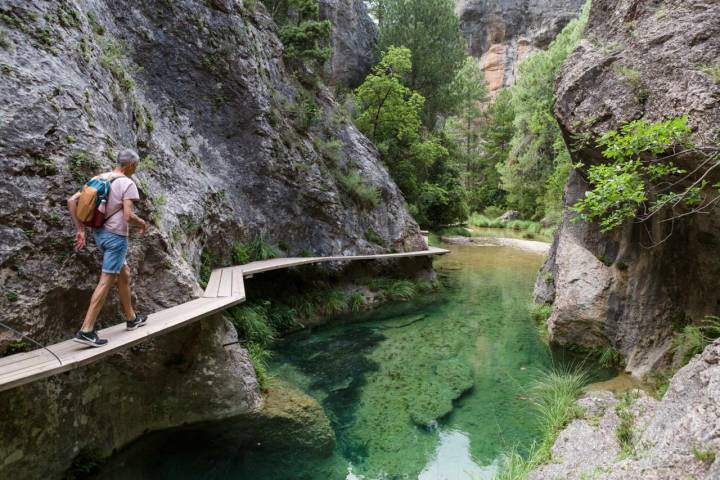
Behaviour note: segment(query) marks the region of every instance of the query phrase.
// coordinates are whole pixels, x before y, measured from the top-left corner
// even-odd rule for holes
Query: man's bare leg
[[[108,293],[117,280],[118,275],[106,273],[103,272],[91,298],[90,305],[86,314],[82,327],[82,331],[89,332],[93,330],[99,314],[105,302]]]
[[[125,314],[126,320],[131,321],[136,317],[132,304],[131,291],[130,285],[131,281],[131,274],[128,266],[124,265],[118,277],[118,291],[123,309]]]

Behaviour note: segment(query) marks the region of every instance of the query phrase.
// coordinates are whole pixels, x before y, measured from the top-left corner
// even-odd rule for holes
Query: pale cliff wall
[[[462,31],[468,43],[470,54],[479,59],[492,95],[502,87],[510,86],[515,82],[519,63],[532,51],[546,48],[567,23],[578,16],[584,1],[579,0],[457,0],[456,10],[460,18]]]

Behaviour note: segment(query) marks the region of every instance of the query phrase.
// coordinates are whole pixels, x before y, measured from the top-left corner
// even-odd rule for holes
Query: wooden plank
[[[211,274],[209,281],[208,279],[208,284],[206,288],[203,296],[211,298],[217,297],[217,292],[219,287],[222,274],[222,270],[214,270]]]
[[[242,267],[234,267],[232,270],[232,296],[241,297],[245,297],[244,281],[243,276],[243,272]]]
[[[222,275],[220,284],[218,288],[218,297],[230,297],[232,294],[232,267],[222,269]]]
[[[5,365],[11,364],[26,358],[32,358],[42,354],[41,353],[45,350],[41,349],[36,349],[31,351],[15,354],[10,355],[6,357],[0,358],[0,370]]]

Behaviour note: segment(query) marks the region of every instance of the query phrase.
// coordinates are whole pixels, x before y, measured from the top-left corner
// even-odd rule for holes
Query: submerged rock
[[[472,388],[474,384],[473,372],[470,366],[457,359],[443,360],[435,369],[435,375],[429,383],[420,385],[416,393],[408,404],[408,412],[413,422],[420,426],[427,427],[451,412],[453,408],[453,401],[458,398],[466,391]]]

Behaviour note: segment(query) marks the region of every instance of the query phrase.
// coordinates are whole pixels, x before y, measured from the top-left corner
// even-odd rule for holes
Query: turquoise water
[[[436,262],[436,268],[445,286],[440,292],[415,301],[382,307],[334,326],[291,335],[278,344],[272,367],[274,375],[299,387],[320,402],[331,421],[338,442],[330,456],[317,458],[304,451],[276,451],[259,448],[241,448],[223,440],[222,426],[173,434],[171,443],[165,433],[149,437],[130,448],[105,478],[169,478],[306,480],[395,479],[448,480],[490,479],[495,474],[501,453],[514,445],[526,450],[538,435],[535,415],[525,395],[538,370],[564,360],[551,353],[541,341],[528,309],[535,275],[543,260],[539,255],[507,247],[450,246],[452,253]]]

